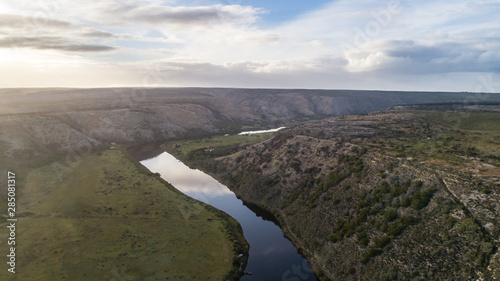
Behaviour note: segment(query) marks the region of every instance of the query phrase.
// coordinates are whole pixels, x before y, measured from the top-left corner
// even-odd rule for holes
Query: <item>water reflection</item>
[[[206,203],[212,198],[228,194],[233,194],[227,187],[221,184],[211,177],[198,169],[191,169],[173,156],[165,152],[156,157],[141,162],[142,164],[152,171],[157,172],[166,180],[182,192],[190,196]]]
[[[162,178],[174,185],[177,189],[190,196],[213,206],[229,214],[241,224],[245,238],[250,245],[249,259],[246,271],[254,273],[250,275],[245,275],[240,280],[264,281],[289,280],[317,280],[311,270],[309,264],[297,251],[291,242],[283,236],[283,232],[268,214],[254,206],[247,206],[236,197],[234,193],[211,177],[201,171],[191,169],[171,155],[165,152],[154,158],[140,162],[151,171],[160,173]],[[255,213],[248,208],[254,209]]]

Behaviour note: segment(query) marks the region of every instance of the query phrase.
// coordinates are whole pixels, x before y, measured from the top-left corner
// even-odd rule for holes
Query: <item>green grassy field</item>
[[[76,168],[66,172],[61,182],[49,165],[33,170],[26,175],[22,188],[23,194],[17,199],[19,220],[17,225],[16,276],[8,275],[5,264],[0,280],[224,280],[234,267],[234,255],[239,254],[246,245],[239,225],[230,217],[211,207],[184,195],[133,160],[124,152],[118,149],[86,156]],[[0,236],[1,241],[7,241],[7,231],[1,231]],[[7,253],[7,243],[2,243],[2,253]],[[0,227],[5,228],[5,222]]]
[[[488,112],[481,113],[475,112],[440,112],[435,111],[431,112],[422,112],[427,118],[437,123],[451,127],[461,129],[473,131],[485,131],[500,132],[500,113]]]
[[[261,142],[271,137],[274,133],[263,133],[261,134],[254,134],[250,136],[246,135],[238,135],[216,136],[184,141],[180,141],[171,143],[165,148],[169,151],[182,158],[186,157],[190,154],[197,152],[201,154],[205,154],[204,148],[213,147],[214,151],[205,153],[208,155],[216,155],[221,154],[218,152],[224,152],[226,155],[228,150],[240,145],[249,145]]]
[[[386,129],[399,132],[395,134],[390,134],[382,141],[370,144],[381,149],[386,153],[400,157],[420,158],[454,166],[464,166],[474,158],[481,159],[484,163],[500,167],[500,113],[486,112],[451,112],[424,110],[408,111],[408,118],[413,119],[412,123],[404,125],[388,124]]]

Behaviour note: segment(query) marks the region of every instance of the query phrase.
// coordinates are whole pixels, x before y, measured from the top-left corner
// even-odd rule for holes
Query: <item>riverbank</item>
[[[253,201],[244,201],[230,192],[236,198],[226,197],[224,199],[212,198],[217,191],[213,188],[207,189],[211,184],[208,182],[195,180],[198,173],[202,173],[218,184],[229,192],[230,190],[225,186],[231,186],[231,182],[213,172],[216,167],[207,167],[215,157],[236,151],[242,147],[248,146],[250,142],[261,142],[273,135],[269,133],[254,139],[255,134],[249,137],[238,135],[214,137],[202,139],[174,142],[161,146],[174,156],[161,154],[151,160],[157,163],[147,163],[152,167],[156,167],[162,176],[171,177],[173,185],[181,187],[186,182],[183,192],[192,196],[199,196],[200,192],[190,189],[195,181],[197,186],[202,186],[201,197],[203,201],[229,213],[242,224],[247,239],[255,253],[250,252],[249,267],[256,264],[260,264],[260,271],[267,273],[262,276],[269,279],[254,279],[248,278],[244,280],[276,280],[271,278],[269,274],[276,274],[272,271],[280,271],[279,276],[274,276],[277,280],[297,277],[301,280],[317,280],[305,256],[311,259],[311,255],[290,230],[280,214],[269,212],[267,207]],[[271,270],[261,265],[267,263],[262,260],[256,261],[257,256],[267,256],[278,249],[288,254],[276,254],[270,258]],[[252,216],[256,216],[266,221],[267,225],[262,225],[254,220],[252,224],[248,218],[239,215],[247,208],[251,210]],[[185,172],[177,165],[184,165],[175,159],[176,158],[192,167],[201,169],[205,172],[192,170],[184,171],[190,175],[180,176]],[[266,233],[271,228],[270,224],[276,228],[276,233]],[[208,150],[202,147],[207,144],[214,149]],[[279,260],[288,260],[285,267]],[[239,201],[241,206],[235,206],[234,200]],[[263,240],[274,241],[274,243],[264,243]],[[171,174],[172,169],[176,171],[175,175]],[[299,269],[298,274],[293,268]],[[185,180],[179,179],[186,176]],[[251,236],[262,236],[257,238]],[[253,269],[247,271],[257,271]]]

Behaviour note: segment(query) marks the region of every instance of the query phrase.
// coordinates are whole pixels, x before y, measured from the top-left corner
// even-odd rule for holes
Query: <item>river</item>
[[[152,158],[140,162],[151,171],[160,173],[161,177],[185,194],[215,207],[229,214],[241,224],[246,239],[250,246],[249,258],[246,271],[253,274],[243,276],[240,281],[294,281],[305,280],[310,281],[317,280],[310,268],[309,264],[297,251],[291,242],[284,236],[282,231],[276,222],[258,208],[247,206],[228,188],[200,170],[190,168],[167,152],[163,152]]]

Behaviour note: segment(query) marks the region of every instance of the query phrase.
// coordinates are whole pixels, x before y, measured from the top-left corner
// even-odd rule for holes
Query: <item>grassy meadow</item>
[[[77,167],[65,171],[62,176],[55,173],[51,166],[43,166],[30,171],[23,179],[22,194],[18,196],[16,251],[17,261],[15,275],[8,275],[5,264],[0,280],[226,280],[240,264],[234,257],[247,247],[238,223],[225,214],[209,206],[184,195],[156,175],[151,173],[120,149],[109,150],[85,156]],[[1,231],[0,240],[7,241],[7,231]],[[7,244],[2,242],[1,253],[7,253]],[[5,229],[5,221],[0,226]]]
[[[261,142],[271,137],[275,133],[260,133],[262,134],[242,135],[222,135],[196,139],[179,141],[170,143],[166,146],[164,148],[178,157],[182,159],[192,160],[203,159],[216,156],[229,154],[237,149],[238,146],[243,145],[249,145]],[[205,151],[205,149],[211,147],[215,149],[212,151]]]

